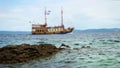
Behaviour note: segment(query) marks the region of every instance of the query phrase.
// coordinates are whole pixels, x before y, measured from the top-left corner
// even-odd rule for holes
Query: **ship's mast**
[[[47,25],[47,17],[46,6],[45,9],[44,13],[45,17],[45,25]]]
[[[61,6],[61,25],[64,29],[63,18],[63,8]]]

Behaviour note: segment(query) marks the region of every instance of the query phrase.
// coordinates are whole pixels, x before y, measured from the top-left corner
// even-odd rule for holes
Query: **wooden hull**
[[[66,34],[71,32],[75,29],[73,28],[69,28],[71,29],[65,29],[62,31],[55,31],[51,32],[47,31],[48,32],[41,32],[43,33],[39,32],[32,32],[33,35],[42,35],[55,34]]]

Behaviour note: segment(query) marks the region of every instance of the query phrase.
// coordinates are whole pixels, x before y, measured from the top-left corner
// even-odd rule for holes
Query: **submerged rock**
[[[73,50],[80,50],[80,48],[73,48]]]
[[[79,45],[79,43],[75,43],[74,45]]]
[[[83,46],[80,48],[92,48],[89,46]]]
[[[42,58],[52,55],[56,53],[61,50],[61,48],[57,48],[57,47],[51,44],[46,44],[34,45],[26,44],[22,44],[20,45],[9,45],[2,48],[0,48],[0,63],[3,64],[8,64],[17,63],[26,62],[34,59],[37,58],[41,57]]]

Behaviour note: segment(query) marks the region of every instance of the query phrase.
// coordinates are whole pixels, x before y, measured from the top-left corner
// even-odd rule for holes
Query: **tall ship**
[[[57,26],[48,26],[47,23],[47,16],[46,7],[45,9],[45,13],[44,11],[45,19],[45,23],[43,24],[32,24],[32,34],[35,35],[40,35],[44,34],[42,35],[47,34],[64,34],[72,32],[74,29],[74,27],[71,27],[65,28],[63,22],[63,11],[61,8],[61,25]]]

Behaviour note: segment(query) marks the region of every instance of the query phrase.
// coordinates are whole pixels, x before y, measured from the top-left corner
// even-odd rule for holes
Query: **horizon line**
[[[73,31],[78,30],[83,30],[81,31],[90,30],[96,30],[105,29],[109,29],[107,30],[112,29],[120,29],[120,28],[94,28],[90,29],[76,29]],[[31,30],[26,31],[25,29],[25,31],[21,30],[22,31],[10,30],[0,30],[1,33],[2,31],[5,32],[10,32],[8,31],[17,32],[31,32]]]

